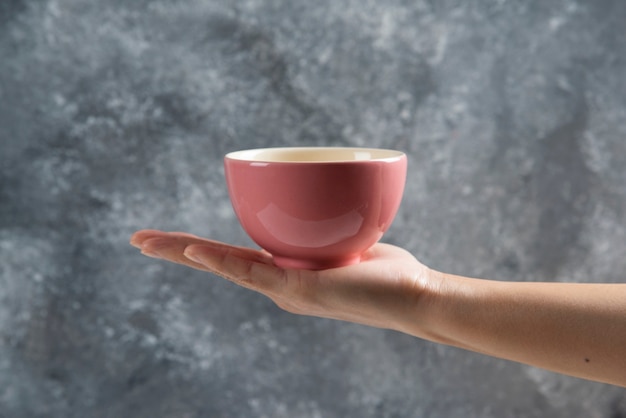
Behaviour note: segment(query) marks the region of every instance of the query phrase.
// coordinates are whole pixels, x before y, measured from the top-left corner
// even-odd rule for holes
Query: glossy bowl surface
[[[358,263],[362,253],[378,241],[389,227],[400,205],[405,184],[407,165],[406,155],[400,151],[364,148],[298,147],[294,148],[270,148],[238,151],[227,154],[224,159],[226,181],[233,208],[242,226],[253,241],[273,255],[276,264],[284,268],[323,269]]]

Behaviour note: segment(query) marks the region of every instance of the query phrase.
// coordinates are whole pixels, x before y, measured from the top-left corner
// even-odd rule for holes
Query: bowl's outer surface
[[[407,156],[403,155],[390,161],[369,160],[362,161],[301,163],[280,162],[276,163],[246,161],[224,158],[226,180],[230,197],[236,214],[244,229],[255,242],[274,256],[276,263],[285,267],[319,269],[355,263],[359,261],[361,254],[380,239],[392,222],[399,207],[404,189],[407,166]]]

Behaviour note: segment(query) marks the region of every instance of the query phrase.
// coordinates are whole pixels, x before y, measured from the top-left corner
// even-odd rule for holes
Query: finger
[[[141,248],[142,244],[148,239],[166,235],[166,233],[162,231],[149,229],[145,229],[136,232],[132,235],[130,240],[130,244],[138,248]]]
[[[209,243],[215,243],[216,241],[205,239],[193,234],[182,232],[169,232],[157,230],[150,229],[146,229],[135,232],[131,237],[130,242],[133,246],[140,248],[145,241],[152,238],[161,237],[167,237],[188,240],[189,242],[202,243],[208,242]]]
[[[169,232],[168,236],[178,239],[187,243],[187,245],[203,245],[223,247],[240,250],[248,254],[258,261],[272,263],[272,257],[267,251],[261,250],[257,250],[246,247],[236,246],[218,241],[200,237],[195,235],[183,232]]]
[[[211,247],[226,248],[234,251],[241,257],[249,259],[252,261],[268,264],[272,264],[272,257],[268,253],[247,248],[234,246],[216,241],[201,238],[190,234],[182,233],[166,233],[158,231],[154,231],[150,233],[146,233],[147,238],[143,240],[140,247],[144,255],[159,258],[205,271],[210,271],[204,266],[190,259],[184,255],[185,248],[191,245],[202,245]]]
[[[186,257],[202,265],[207,269],[218,275],[245,287],[250,288],[268,295],[280,293],[286,286],[289,278],[286,271],[267,262],[267,255],[260,251],[225,245],[191,245],[186,248],[184,253]]]
[[[186,239],[190,242],[195,242],[199,243],[204,242],[217,242],[206,239],[204,239],[195,235],[183,232],[170,232],[148,229],[135,232],[131,237],[130,243],[134,246],[140,248],[145,241],[152,238],[160,237],[164,238],[166,237],[182,239]]]
[[[203,240],[190,240],[185,250],[185,256],[191,255],[193,257],[194,252],[192,247],[198,246],[199,247],[203,247],[209,250],[213,249],[217,251],[225,251],[229,252],[234,256],[254,262],[270,265],[274,265],[272,256],[268,253],[262,250],[258,250],[250,248],[231,245],[222,242],[206,240],[202,239]]]
[[[161,238],[169,238],[178,240],[180,244],[191,245],[195,245],[226,246],[230,248],[235,248],[252,252],[249,254],[254,254],[256,259],[259,261],[271,263],[272,259],[271,255],[265,250],[255,250],[245,247],[235,246],[218,241],[200,237],[196,235],[184,232],[167,232],[156,230],[143,230],[135,233],[131,239],[131,244],[135,245],[136,247],[141,248],[141,243],[149,239],[158,237]],[[258,255],[262,253],[262,257]]]
[[[155,258],[163,259],[172,262],[205,271],[210,271],[204,266],[191,260],[184,256],[184,251],[187,245],[186,243],[176,238],[170,237],[166,235],[149,238],[142,242],[141,248],[142,254]]]

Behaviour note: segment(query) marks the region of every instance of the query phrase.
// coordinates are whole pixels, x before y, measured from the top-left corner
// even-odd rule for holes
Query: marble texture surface
[[[43,0],[3,0],[0,4],[0,416],[13,417],[606,417],[626,416],[625,390],[576,379],[423,341],[397,333],[284,313],[264,298],[206,274],[145,258],[128,246],[130,233],[144,227],[187,231],[238,244],[250,244],[235,219],[225,190],[221,160],[227,151],[260,146],[339,145],[398,148],[409,154],[409,175],[403,206],[385,240],[405,247],[432,267],[453,273],[504,280],[625,281],[626,273],[626,2],[619,0],[444,1],[160,0]]]

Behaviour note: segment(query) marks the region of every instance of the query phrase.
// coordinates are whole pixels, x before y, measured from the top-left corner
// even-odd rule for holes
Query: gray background
[[[234,217],[224,186],[221,159],[227,151],[258,146],[339,145],[397,148],[408,152],[410,168],[403,206],[385,240],[406,247],[428,265],[446,272],[504,280],[625,281],[626,261],[626,2],[619,0],[449,1],[123,0],[1,0],[0,13],[0,417],[625,417],[624,390],[429,343],[398,333],[283,313],[265,298],[211,276],[143,257],[127,244],[132,231],[145,227],[187,231],[238,244],[250,244]]]

